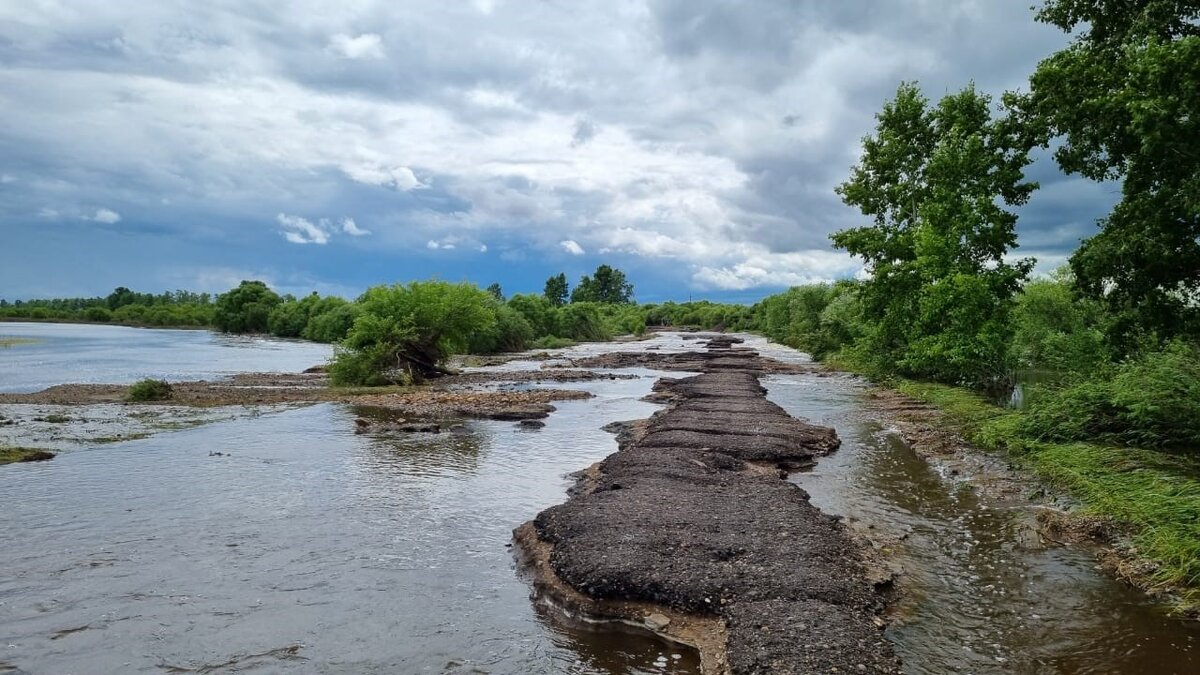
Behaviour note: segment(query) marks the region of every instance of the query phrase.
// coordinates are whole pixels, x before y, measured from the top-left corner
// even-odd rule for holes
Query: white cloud
[[[280,231],[288,242],[298,244],[314,244],[323,245],[328,243],[330,235],[326,229],[302,217],[279,213],[276,220],[284,229]]]
[[[10,174],[4,173],[6,174],[0,174],[0,184],[10,184],[16,182],[17,180],[16,176]]]
[[[37,216],[41,218],[52,219],[57,219],[60,215],[58,211],[54,209],[47,207],[43,207],[37,212]]]
[[[564,240],[559,243],[563,250],[572,255],[579,256],[584,254],[585,252],[581,245],[573,240]]]
[[[87,219],[104,224],[115,224],[121,220],[121,214],[106,208],[99,208],[94,215]]]
[[[341,228],[343,232],[351,236],[358,237],[372,234],[370,230],[363,229],[358,226],[353,218],[346,217],[341,220]]]
[[[386,187],[391,187],[403,192],[428,187],[418,179],[410,168],[402,166],[390,167],[384,167],[376,165],[355,165],[343,167],[343,171],[352,179],[361,183]]]
[[[365,33],[355,37],[345,34],[335,34],[330,41],[330,48],[347,58],[356,60],[361,59],[385,59],[381,36],[373,33]]]

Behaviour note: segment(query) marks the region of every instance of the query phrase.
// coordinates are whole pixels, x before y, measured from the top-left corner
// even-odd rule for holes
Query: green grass
[[[970,392],[949,386],[900,380],[893,384],[898,391],[937,407],[967,440],[984,449],[1002,452],[1024,468],[1078,500],[1084,514],[1108,518],[1131,529],[1134,552],[1158,565],[1151,579],[1152,583],[1179,591],[1184,609],[1200,608],[1200,459],[1166,451],[1079,442],[1054,443],[1031,440],[1020,433],[1021,412],[1003,409]]]
[[[6,348],[23,345],[35,344],[39,342],[39,340],[31,338],[26,338],[4,337],[0,336],[0,348]]]
[[[53,458],[55,454],[44,449],[20,447],[14,447],[0,446],[0,465],[21,462],[27,462],[48,460]]]
[[[160,401],[172,399],[173,391],[171,385],[167,382],[162,380],[148,379],[143,379],[130,386],[126,399],[131,402]]]

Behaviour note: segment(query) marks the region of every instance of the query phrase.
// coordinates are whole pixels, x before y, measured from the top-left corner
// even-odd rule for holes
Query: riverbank
[[[757,378],[774,366],[750,350],[729,350],[733,339],[714,339],[708,352],[649,359],[701,367],[702,375],[658,381],[655,399],[673,404],[643,425],[625,426],[618,451],[584,473],[567,502],[546,510],[513,534],[523,556],[531,561],[536,587],[548,595],[547,601],[574,613],[637,624],[699,649],[704,673],[807,672],[898,672],[898,664],[881,632],[883,598],[868,578],[866,554],[837,519],[826,516],[808,502],[808,494],[785,478],[789,472],[811,466],[815,457],[832,451],[839,445],[834,430],[802,423],[768,400]]]
[[[895,421],[904,438],[920,453],[949,464],[952,472],[983,477],[974,483],[985,491],[1014,494],[1019,492],[1048,506],[1038,514],[1041,526],[1048,535],[1059,540],[1085,542],[1097,547],[1099,561],[1107,571],[1147,592],[1165,598],[1179,613],[1200,617],[1200,462],[1177,454],[1154,450],[1085,443],[1046,443],[1025,438],[1017,431],[1021,411],[1001,408],[970,392],[949,386],[901,380],[879,390],[873,398],[887,420]]]

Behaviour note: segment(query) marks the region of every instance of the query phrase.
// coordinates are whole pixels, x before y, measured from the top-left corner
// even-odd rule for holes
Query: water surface
[[[32,392],[63,383],[130,383],[148,377],[172,381],[214,379],[242,372],[298,372],[328,360],[332,353],[330,345],[255,336],[233,336],[202,330],[148,329],[87,324],[0,322],[0,337],[25,338],[35,342],[0,348],[0,392]]]

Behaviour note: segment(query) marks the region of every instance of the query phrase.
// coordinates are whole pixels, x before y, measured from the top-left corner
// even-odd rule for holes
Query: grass
[[[173,391],[171,385],[167,382],[162,380],[148,379],[143,379],[130,386],[126,399],[131,402],[161,401],[172,399]]]
[[[36,339],[28,338],[4,337],[0,336],[0,348],[6,348],[23,345],[35,344],[40,341]]]
[[[54,453],[42,449],[34,448],[0,446],[0,465],[21,462],[28,462],[49,460],[55,457]]]
[[[1019,433],[1022,412],[1003,409],[970,392],[943,385],[898,380],[893,386],[904,394],[938,407],[964,437],[983,449],[1003,452],[1020,466],[1081,502],[1083,514],[1110,519],[1132,531],[1132,553],[1157,565],[1149,581],[1158,587],[1173,589],[1180,594],[1183,609],[1200,609],[1200,458],[1166,451],[1081,442],[1055,443],[1032,440]]]

